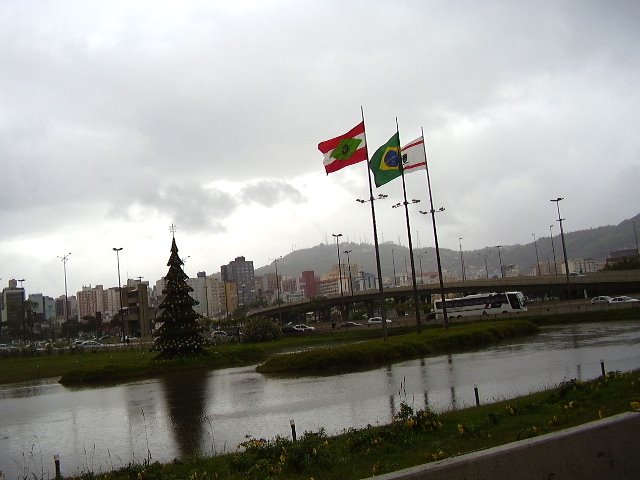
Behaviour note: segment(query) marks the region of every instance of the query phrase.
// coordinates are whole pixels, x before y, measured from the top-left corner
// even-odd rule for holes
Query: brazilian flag
[[[400,176],[401,174],[402,159],[398,131],[389,140],[389,141],[377,149],[369,162],[369,166],[374,175],[376,187],[379,187]]]

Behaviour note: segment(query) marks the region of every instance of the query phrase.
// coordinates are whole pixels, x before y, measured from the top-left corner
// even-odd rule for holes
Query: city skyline
[[[548,200],[564,196],[560,206],[566,232],[617,223],[636,214],[640,198],[640,142],[634,124],[640,105],[640,67],[632,61],[640,48],[640,5],[630,0],[607,4],[542,1],[534,4],[464,1],[454,4],[425,1],[377,2],[184,2],[169,4],[155,2],[75,4],[56,0],[45,4],[13,0],[0,4],[0,60],[3,64],[0,130],[0,279],[23,279],[26,290],[58,297],[64,290],[62,257],[71,252],[66,266],[70,293],[90,284],[117,285],[116,247],[123,278],[158,279],[166,273],[172,222],[178,225],[177,237],[189,277],[202,270],[212,273],[240,254],[260,266],[295,249],[312,247],[341,232],[345,241],[373,243],[370,208],[355,201],[369,196],[366,164],[357,164],[326,176],[317,143],[347,131],[365,118],[369,156],[399,128],[402,145],[419,136],[423,127],[435,207],[447,209],[437,215],[440,247],[456,250],[461,237],[467,251],[487,246],[524,244],[549,234],[549,225],[557,225],[556,206]],[[401,181],[395,180],[374,191],[389,196],[375,204],[380,240],[407,244],[403,214],[390,206],[402,200]],[[424,173],[407,176],[408,196],[422,201],[410,210],[414,245],[434,246],[430,219],[418,213],[429,209]],[[389,29],[390,21],[403,28]]]

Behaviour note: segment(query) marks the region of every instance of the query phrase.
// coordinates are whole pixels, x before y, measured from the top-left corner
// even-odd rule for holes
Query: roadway
[[[563,300],[583,301],[599,295],[613,296],[640,292],[640,270],[628,270],[630,271],[598,272],[569,277],[569,284],[565,275],[527,276],[446,281],[444,285],[445,294],[465,294],[491,292],[520,291],[530,298],[555,298]],[[309,300],[283,304],[250,311],[247,316],[267,316],[275,318],[282,314],[283,321],[302,321],[297,317],[301,312],[312,311],[313,307]],[[340,294],[326,296],[324,304],[327,308],[340,306],[342,302],[346,304],[365,302],[372,311],[374,302],[380,299],[379,291],[375,289],[352,293],[346,292],[342,300]],[[413,298],[413,286],[401,286],[399,287],[389,287],[384,289],[384,298],[399,301],[406,301]],[[421,302],[431,303],[431,296],[440,294],[439,284],[431,283],[417,286]]]

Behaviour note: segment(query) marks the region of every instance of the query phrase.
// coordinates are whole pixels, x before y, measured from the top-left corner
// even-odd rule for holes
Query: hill
[[[565,233],[566,248],[569,259],[590,258],[597,260],[605,260],[612,251],[637,248],[633,222],[640,225],[640,214],[618,224]],[[313,270],[318,276],[328,272],[337,262],[336,244],[321,244],[307,249],[297,250],[283,257],[278,264],[278,272],[283,276],[299,276],[302,271]],[[487,268],[491,277],[500,273],[498,254],[496,247],[486,247],[482,249],[464,251],[465,270],[469,278],[485,275]],[[411,271],[408,247],[389,242],[380,243],[381,268],[384,276],[393,277],[394,266],[397,276]],[[351,273],[356,277],[359,271],[375,274],[376,270],[374,245],[365,243],[344,242],[340,244],[341,261],[347,263],[347,257],[343,252],[350,249],[349,260],[352,265],[358,265]],[[536,250],[533,242],[523,245],[506,245],[499,248],[503,265],[518,265],[522,273],[528,274],[536,264]],[[431,272],[437,271],[435,248],[429,247],[414,251],[416,271]],[[459,275],[461,270],[459,250],[440,248],[443,270]],[[549,262],[553,265],[553,251],[550,237],[542,237],[537,239],[538,256],[541,263]],[[553,238],[557,261],[561,262],[563,258],[561,240],[559,234]],[[255,275],[261,275],[275,272],[272,264],[255,269]]]

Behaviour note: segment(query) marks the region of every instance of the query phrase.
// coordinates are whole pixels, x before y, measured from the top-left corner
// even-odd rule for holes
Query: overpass
[[[527,297],[556,297],[562,299],[582,299],[600,295],[612,296],[640,292],[640,270],[628,270],[626,271],[598,272],[569,277],[569,285],[565,275],[522,276],[514,277],[445,281],[444,286],[445,294],[464,294],[513,291],[521,291]],[[301,312],[313,311],[319,305],[311,299],[297,302],[284,303],[279,306],[272,306],[250,311],[247,316],[267,316],[273,318],[281,318],[285,321],[300,321],[298,317]],[[373,311],[374,302],[380,299],[380,295],[377,289],[344,293],[344,304],[365,303]],[[388,287],[384,289],[384,298],[399,301],[405,301],[413,299],[413,286],[402,286],[400,287]],[[440,290],[439,283],[417,285],[420,302],[430,303],[433,295],[439,296]],[[322,307],[326,309],[340,306],[342,302],[341,295],[330,295],[323,298]]]

